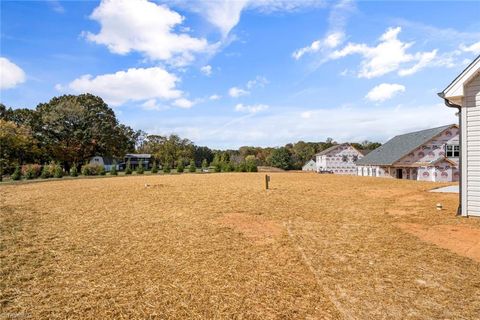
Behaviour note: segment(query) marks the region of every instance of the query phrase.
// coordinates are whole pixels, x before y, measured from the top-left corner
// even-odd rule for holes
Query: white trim
[[[464,90],[465,84],[467,83],[480,72],[480,55],[446,88],[443,91],[444,98],[450,100],[451,102],[458,103],[462,102],[461,106],[464,106],[463,102]]]
[[[461,145],[460,149],[462,162],[461,167],[461,175],[462,179],[461,184],[462,182],[461,191],[462,189],[461,196],[461,216],[468,216],[467,207],[468,207],[467,200],[467,178],[468,180],[467,173],[467,168],[468,164],[467,157],[467,149],[466,145],[467,139],[467,126],[465,125],[467,120],[466,110],[462,110],[461,115],[461,122],[462,126],[460,127],[462,138]],[[462,106],[465,99],[463,97],[462,102]]]

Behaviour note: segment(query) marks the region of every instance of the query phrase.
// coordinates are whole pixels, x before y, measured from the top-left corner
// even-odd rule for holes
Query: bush
[[[136,172],[138,174],[144,174],[144,171],[143,162],[144,161],[140,160],[137,167]]]
[[[73,163],[72,167],[70,169],[70,176],[72,177],[76,177],[78,176],[78,172],[77,165],[76,163]]]
[[[29,164],[27,165],[23,165],[21,168],[21,174],[27,179],[34,179],[40,176],[41,175],[42,167],[41,165],[37,164]]]
[[[131,164],[130,159],[129,159],[126,164],[125,173],[127,175],[128,175],[132,174]]]
[[[151,172],[152,174],[156,174],[158,173],[158,169],[156,161],[154,159],[152,166]]]
[[[203,159],[201,166],[202,167],[202,171],[206,170],[207,168],[208,170],[208,161],[205,159]]]
[[[176,173],[183,173],[185,169],[183,162],[184,161],[180,161],[177,165],[176,171],[178,172]]]
[[[235,171],[235,167],[232,161],[230,161],[223,166],[223,171],[226,172],[231,172]]]
[[[170,173],[171,171],[170,165],[169,164],[165,164],[163,167],[163,172],[166,173]]]
[[[113,161],[110,172],[110,175],[115,176],[117,176],[118,175],[117,168],[116,169],[117,165],[116,161]]]
[[[246,170],[249,172],[257,172],[258,170],[255,156],[251,155],[250,155],[245,158]]]
[[[87,176],[93,176],[101,174],[102,169],[104,172],[104,168],[102,165],[90,164],[86,164],[81,167],[81,171],[82,175]]]
[[[63,176],[63,169],[59,163],[55,164],[54,174],[54,178],[62,178]]]
[[[45,179],[47,179],[51,177],[49,165],[45,164],[42,169],[42,171],[40,177],[40,178]]]
[[[247,167],[245,162],[243,160],[241,163],[237,165],[236,170],[238,172],[247,172]]]
[[[106,171],[104,166],[102,165],[100,165],[98,170],[99,175],[105,176],[106,175]]]
[[[194,160],[191,160],[189,166],[189,168],[188,169],[190,173],[192,173],[196,172],[196,168]]]
[[[21,178],[21,171],[19,165],[17,165],[11,177],[12,180],[20,180]]]

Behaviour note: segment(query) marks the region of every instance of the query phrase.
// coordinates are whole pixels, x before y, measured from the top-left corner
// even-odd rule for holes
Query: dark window
[[[460,155],[460,146],[458,145],[446,145],[446,151],[445,149],[446,157],[459,157]]]

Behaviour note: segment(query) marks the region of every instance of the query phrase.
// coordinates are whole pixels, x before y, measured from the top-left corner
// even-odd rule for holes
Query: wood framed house
[[[316,162],[312,159],[311,159],[303,165],[302,170],[303,171],[316,171]]]
[[[357,175],[362,176],[381,177],[428,181],[439,181],[446,182],[459,180],[459,175],[458,164],[460,151],[459,142],[459,129],[457,125],[452,124],[445,126],[419,131],[396,136],[378,148],[374,150],[357,162]]]
[[[461,152],[460,161],[460,200],[459,213],[463,216],[480,216],[480,55],[442,91],[439,96],[444,99],[445,105],[452,108],[457,108],[459,112],[460,126],[460,148]]]
[[[347,143],[341,144],[335,145],[320,152],[316,154],[316,171],[320,173],[332,173],[337,174],[356,175],[356,168],[355,163],[364,156],[361,152],[349,144]]]

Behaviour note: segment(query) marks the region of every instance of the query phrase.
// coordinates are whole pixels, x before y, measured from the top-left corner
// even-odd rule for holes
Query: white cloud
[[[210,100],[215,101],[221,99],[221,96],[216,94],[214,94],[210,96],[209,99]]]
[[[152,60],[162,60],[174,65],[184,65],[194,60],[194,53],[214,51],[214,46],[210,46],[206,39],[193,37],[185,33],[175,33],[175,28],[183,23],[184,17],[165,6],[144,0],[103,0],[93,12],[90,18],[100,23],[101,27],[99,34],[84,32],[87,39],[98,44],[106,45],[112,53],[124,55],[136,50]]]
[[[401,31],[401,26],[394,28],[389,28],[379,39],[379,43],[375,46],[371,47],[363,43],[358,44],[354,43],[347,44],[344,48],[334,51],[330,56],[331,59],[337,59],[354,54],[362,55],[362,59],[358,76],[366,78],[374,78],[391,72],[398,71],[399,75],[410,75],[434,63],[437,53],[437,49],[430,52],[418,52],[412,55],[406,51],[413,46],[414,42],[406,43],[398,39],[398,36]],[[401,68],[405,64],[413,61],[414,65],[407,68]]]
[[[323,49],[330,49],[335,48],[342,43],[345,36],[343,32],[334,32],[334,33],[327,35],[324,39],[318,40],[313,41],[311,45],[297,50],[292,54],[293,58],[297,60],[306,54],[318,52]]]
[[[212,67],[209,65],[205,65],[200,68],[201,72],[207,76],[210,76],[212,73]]]
[[[146,101],[141,105],[143,109],[148,110],[154,110],[158,111],[162,109],[162,108],[163,107],[158,104],[156,99],[150,99]]]
[[[250,92],[241,88],[237,87],[231,87],[228,92],[231,97],[238,98],[238,97],[250,94]]]
[[[262,88],[270,82],[263,76],[256,76],[256,78],[252,80],[247,81],[245,85],[246,89],[239,87],[234,87],[230,88],[228,94],[232,97],[237,98],[241,96],[248,95],[250,94],[250,90],[254,89],[255,88]]]
[[[182,95],[181,91],[176,89],[176,85],[179,80],[176,76],[159,67],[154,67],[150,68],[132,68],[125,71],[120,71],[110,74],[99,75],[95,77],[88,75],[84,75],[69,83],[67,87],[76,93],[92,93],[100,96],[109,104],[113,106],[118,106],[130,101],[140,101],[154,99],[162,99],[167,100],[180,99]]]
[[[221,0],[197,1],[189,0],[181,1],[181,0],[176,3],[182,5],[185,9],[196,12],[204,17],[207,21],[218,29],[225,39],[231,31],[240,21],[241,15],[244,10],[254,10],[265,13],[280,11],[287,12],[299,10],[304,8],[321,7],[325,7],[326,1],[322,0],[233,0]]]
[[[308,46],[299,49],[293,52],[292,57],[296,60],[298,60],[307,54],[309,54],[321,52],[325,56],[344,42],[345,36],[345,31],[344,31],[347,19],[351,13],[355,10],[355,5],[353,1],[347,0],[343,0],[333,5],[329,15],[328,24],[328,30],[323,38],[314,41]]]
[[[257,113],[261,111],[263,111],[269,108],[269,106],[267,105],[261,104],[249,105],[237,104],[235,107],[235,111],[239,112],[252,113]]]
[[[26,82],[26,76],[24,71],[17,65],[12,62],[8,59],[0,56],[0,89],[9,89],[13,88],[22,83]]]
[[[377,102],[382,102],[392,98],[393,97],[397,94],[401,92],[405,92],[405,86],[399,84],[395,84],[383,83],[381,84],[376,86],[372,89],[370,90],[366,96],[366,98],[372,101]]]
[[[415,54],[414,59],[414,60],[418,61],[416,64],[409,68],[399,70],[398,73],[401,76],[406,76],[411,75],[428,66],[431,65],[434,60],[437,56],[437,49],[432,50],[434,51],[428,52],[423,52]]]
[[[474,54],[475,55],[480,55],[480,41],[475,43],[474,43],[469,46],[465,45],[464,44],[460,45],[460,49],[465,52],[469,52]]]
[[[177,107],[186,109],[191,108],[194,104],[195,103],[185,98],[181,98],[176,100],[172,103],[172,104]]]
[[[252,89],[256,87],[263,87],[269,83],[269,81],[263,76],[257,76],[256,78],[247,82],[246,86],[248,89]]]
[[[47,3],[54,11],[60,14],[61,14],[65,13],[65,9],[61,4],[59,0],[48,0]]]

